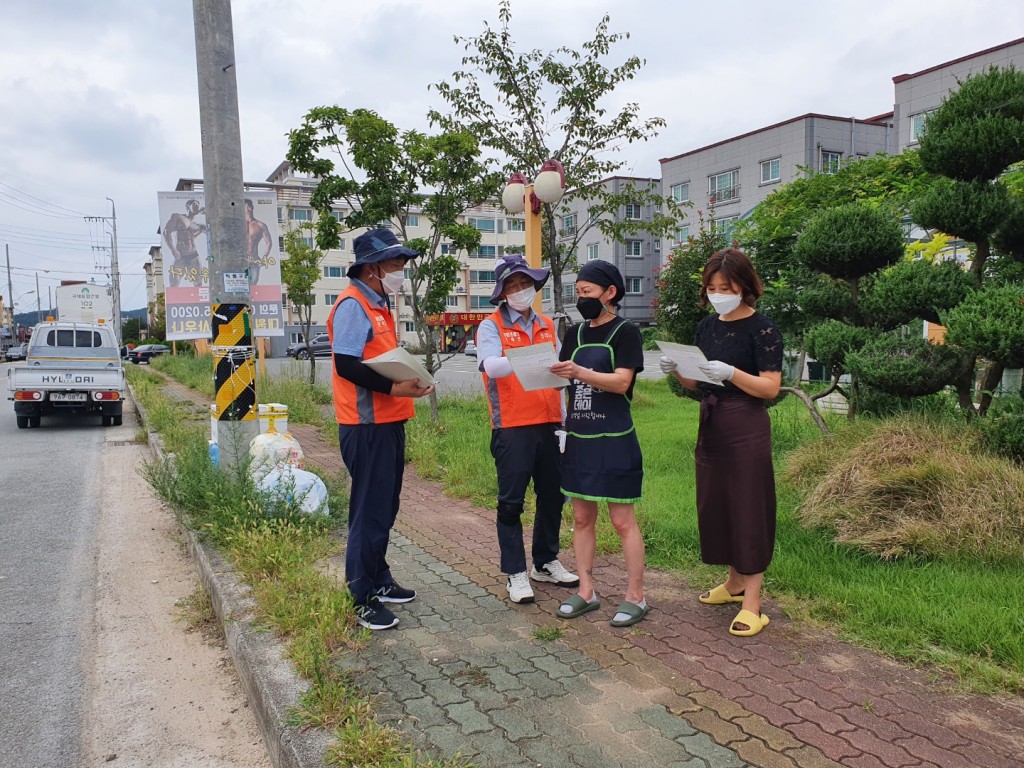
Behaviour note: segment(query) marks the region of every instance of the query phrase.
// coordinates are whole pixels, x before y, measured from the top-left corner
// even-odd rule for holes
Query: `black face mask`
[[[599,298],[587,297],[579,297],[575,306],[585,320],[593,320],[600,316],[603,308],[603,305]]]

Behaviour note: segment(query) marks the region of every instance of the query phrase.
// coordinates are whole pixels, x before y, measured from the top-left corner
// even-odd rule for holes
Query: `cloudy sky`
[[[45,308],[48,291],[63,279],[90,279],[109,284],[110,225],[84,218],[116,215],[124,310],[145,306],[143,264],[158,235],[157,191],[173,189],[179,178],[202,177],[192,3],[185,0],[38,0],[5,4],[0,50],[0,245],[8,245],[17,310],[34,310],[37,275]],[[810,111],[864,118],[893,109],[892,76],[912,72],[1024,36],[1024,4],[1018,0],[833,0],[829,2],[741,0],[727,2],[570,0],[512,0],[512,33],[518,49],[581,48],[604,13],[611,14],[611,29],[632,35],[611,52],[610,64],[636,54],[648,62],[638,78],[615,97],[619,103],[638,102],[643,117],[661,116],[669,124],[655,140],[626,149],[624,173],[656,177],[660,159]],[[497,26],[497,0],[235,0],[232,4],[245,180],[262,182],[284,158],[287,131],[297,126],[308,108],[326,104],[373,109],[402,128],[428,129],[426,111],[444,106],[428,87],[459,69],[462,50],[452,37],[478,35],[486,22]],[[0,293],[9,301],[6,275],[0,275]]]

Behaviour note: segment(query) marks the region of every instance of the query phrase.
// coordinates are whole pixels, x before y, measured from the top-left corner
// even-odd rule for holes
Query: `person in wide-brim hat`
[[[368,231],[354,239],[353,245],[356,259],[347,271],[347,277],[351,278],[356,276],[362,266],[400,257],[407,261],[417,257],[419,253],[403,245],[389,229],[381,228]]]
[[[490,304],[499,305],[504,298],[505,282],[512,274],[521,273],[525,274],[533,280],[535,289],[539,292],[550,276],[550,270],[545,268],[531,268],[522,256],[518,254],[504,256],[495,266],[495,276],[496,280],[495,287],[490,298]]]

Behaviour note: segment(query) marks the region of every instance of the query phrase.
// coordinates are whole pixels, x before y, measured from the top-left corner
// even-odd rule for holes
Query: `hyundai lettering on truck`
[[[32,334],[25,363],[8,368],[9,386],[9,399],[13,401],[18,428],[39,427],[43,416],[65,415],[72,416],[99,416],[104,427],[122,424],[122,407],[125,394],[125,379],[118,346],[112,329],[104,324],[49,321],[37,325]]]

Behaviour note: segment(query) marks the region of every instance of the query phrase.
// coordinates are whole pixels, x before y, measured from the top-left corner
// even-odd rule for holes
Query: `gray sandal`
[[[595,592],[591,601],[588,601],[578,594],[574,595],[561,603],[557,612],[557,617],[569,619],[575,618],[591,611],[596,610],[600,607],[600,602]],[[569,607],[568,612],[562,609]]]
[[[628,617],[621,620],[617,620],[613,617],[610,622],[611,626],[616,627],[626,627],[631,626],[639,622],[649,613],[650,606],[641,606],[629,601],[624,601],[617,607],[615,615],[624,614]]]

